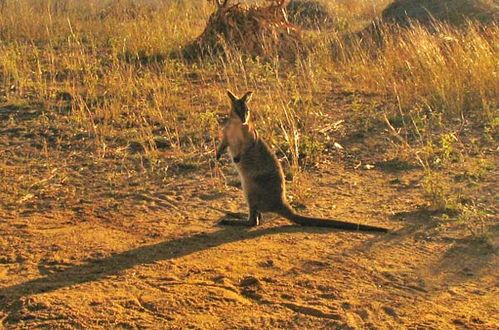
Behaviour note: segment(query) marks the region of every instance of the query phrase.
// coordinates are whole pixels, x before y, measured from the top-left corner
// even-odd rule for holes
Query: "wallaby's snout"
[[[222,130],[221,142],[217,148],[216,158],[219,159],[228,147],[229,152],[234,163],[239,163],[243,152],[247,146],[253,143],[255,139],[255,133],[250,121],[250,111],[248,105],[248,103],[251,98],[252,92],[250,91],[246,93],[243,97],[238,98],[231,92],[227,90],[231,105],[229,118]]]

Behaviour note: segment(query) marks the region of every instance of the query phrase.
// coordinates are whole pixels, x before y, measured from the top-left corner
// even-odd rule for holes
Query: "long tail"
[[[380,227],[359,224],[348,222],[329,219],[325,219],[312,217],[299,215],[288,205],[284,205],[281,210],[276,213],[298,224],[303,226],[324,227],[355,231],[383,232],[388,232],[388,229]]]

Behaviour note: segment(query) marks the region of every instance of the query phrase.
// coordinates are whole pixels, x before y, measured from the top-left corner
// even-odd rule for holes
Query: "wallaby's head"
[[[237,98],[232,92],[227,91],[231,104],[231,108],[229,118],[223,129],[223,137],[227,144],[231,155],[235,163],[239,162],[241,155],[244,151],[247,148],[253,144],[256,138],[256,134],[251,123],[250,110],[248,104],[251,98],[252,92],[247,92],[243,97]]]

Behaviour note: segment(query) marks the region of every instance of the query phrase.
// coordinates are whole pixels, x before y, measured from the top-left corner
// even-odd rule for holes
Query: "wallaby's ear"
[[[239,99],[229,90],[227,90],[227,94],[229,97],[232,103],[234,103]]]
[[[248,91],[241,99],[244,103],[248,103],[251,99],[253,93],[252,91]]]

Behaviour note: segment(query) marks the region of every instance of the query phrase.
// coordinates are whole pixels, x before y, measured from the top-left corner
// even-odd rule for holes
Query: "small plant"
[[[458,212],[459,208],[458,202],[458,197],[459,197],[449,184],[449,181],[441,174],[433,170],[426,169],[423,181],[423,188],[426,197],[430,203],[430,209],[436,211],[452,212],[450,213]]]
[[[445,160],[451,159],[451,157],[456,151],[454,147],[454,143],[457,139],[454,134],[450,133],[448,134],[442,134],[441,137],[441,148],[442,158]]]
[[[304,135],[300,142],[298,149],[299,151],[299,155],[301,162],[302,166],[308,166],[308,165],[312,166],[318,162],[323,152],[325,147],[323,143],[319,141],[308,135]]]
[[[487,238],[489,220],[488,222],[488,214],[477,207],[474,202],[469,205],[463,206],[461,213],[458,218],[459,222],[465,225],[466,229],[468,230],[472,237],[479,240],[483,240]]]

